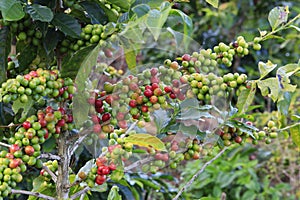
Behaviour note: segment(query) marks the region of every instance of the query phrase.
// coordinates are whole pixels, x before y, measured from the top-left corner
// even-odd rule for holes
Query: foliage
[[[279,2],[271,7],[260,1],[234,1],[224,2],[216,0],[196,1],[179,4],[175,1],[133,1],[103,0],[27,1],[9,0],[0,3],[1,18],[0,23],[0,72],[0,137],[0,198],[20,198],[27,194],[30,199],[148,199],[177,199],[188,186],[193,194],[184,193],[185,198],[218,198],[224,195],[231,199],[289,198],[286,192],[294,192],[297,185],[288,186],[285,182],[274,185],[267,177],[262,178],[258,170],[269,166],[259,167],[257,160],[248,161],[248,156],[256,152],[248,143],[256,145],[275,143],[278,136],[283,141],[290,137],[296,146],[300,145],[299,126],[299,73],[300,69],[298,27],[300,17],[297,2]],[[183,173],[194,177],[200,173],[198,182],[187,182],[180,191],[176,185],[180,179],[174,169],[185,167],[192,170]],[[227,148],[231,149],[225,156],[209,166],[217,157],[210,158],[210,154],[220,156]],[[255,13],[257,8],[259,15],[246,15],[243,13]],[[194,168],[195,164],[203,164],[201,169]],[[204,43],[199,45],[193,38]],[[256,6],[246,6],[251,2]],[[190,160],[198,160],[190,165]],[[266,15],[266,7],[270,12]]]

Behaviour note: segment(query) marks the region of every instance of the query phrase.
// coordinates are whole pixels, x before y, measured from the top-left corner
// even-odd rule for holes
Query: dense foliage
[[[0,25],[0,81],[1,85],[0,92],[0,198],[40,199],[177,199],[181,196],[187,199],[292,199],[299,198],[299,184],[295,178],[299,173],[300,124],[299,91],[300,62],[299,57],[299,36],[300,6],[296,1],[267,3],[259,1],[222,1],[210,0],[204,1],[178,2],[158,0],[152,1],[87,0],[83,1],[64,0],[38,1],[9,0],[0,3],[1,18]],[[265,144],[272,144],[271,148]]]

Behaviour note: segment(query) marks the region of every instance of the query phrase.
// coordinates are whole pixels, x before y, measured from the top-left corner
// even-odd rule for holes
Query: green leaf
[[[110,0],[109,2],[112,4],[116,5],[125,10],[128,10],[132,2],[132,0]]]
[[[300,28],[296,26],[292,25],[288,26],[291,28],[293,28],[299,32],[300,32]]]
[[[168,19],[167,21],[168,25],[174,29],[178,26],[178,22],[179,23],[183,26],[183,36],[186,35],[191,36],[193,32],[193,22],[191,18],[183,12],[180,10],[175,9],[171,9],[169,13]],[[182,30],[180,30],[176,29],[176,31],[182,32]],[[184,40],[186,40],[185,38]]]
[[[294,143],[300,148],[300,125],[295,126],[290,128],[291,137]]]
[[[159,36],[161,32],[161,29],[165,23],[168,17],[169,13],[171,9],[171,4],[167,2],[165,2],[161,5],[161,9],[160,11],[155,9],[151,10],[147,15],[146,22],[147,29],[148,28],[154,37],[155,40],[158,40]]]
[[[261,91],[262,95],[265,96],[269,94],[269,89],[270,91],[270,96],[274,102],[277,101],[279,93],[279,81],[277,77],[276,78],[272,77],[261,81],[258,81],[257,85]]]
[[[218,200],[220,198],[210,197],[203,197],[198,200]]]
[[[76,19],[66,14],[62,13],[56,13],[52,21],[52,24],[65,34],[71,36],[69,37],[78,38],[80,37],[81,30],[81,26]]]
[[[287,22],[288,18],[288,12],[285,7],[275,7],[270,11],[268,16],[268,20],[271,26],[272,30],[274,30],[280,25],[283,23]]]
[[[242,90],[242,91],[239,96],[238,99],[236,106],[238,109],[238,114],[244,114],[247,110],[248,108],[252,103],[255,96],[256,90],[256,83],[252,81],[251,88],[249,89]]]
[[[206,2],[213,6],[213,7],[218,8],[219,0],[206,0]]]
[[[34,179],[32,184],[33,186],[32,192],[37,192],[50,196],[55,196],[56,194],[56,190],[54,185],[50,186],[44,184],[45,180],[44,177],[40,176],[38,176],[38,177]],[[28,200],[36,200],[40,198],[33,196],[29,196]]]
[[[30,15],[33,20],[38,20],[44,22],[50,22],[53,18],[53,14],[51,10],[51,9],[46,6],[44,6],[37,4],[33,4],[31,5],[27,5],[26,10],[27,8],[27,11]]]
[[[124,174],[124,171],[122,170],[117,169],[113,171],[110,176],[111,180],[116,181],[114,182],[118,182],[123,178]]]
[[[0,1],[0,9],[3,19],[7,21],[17,21],[21,19],[25,16],[25,11],[24,13],[23,8],[20,2],[16,0],[6,0],[4,1]]]
[[[256,196],[255,192],[251,190],[247,190],[243,195],[241,199],[244,200],[254,200]]]
[[[266,63],[260,61],[258,64],[258,66],[260,74],[260,79],[264,78],[267,75],[275,68],[276,68],[277,65],[272,63],[272,62],[268,60],[268,62]]]
[[[0,84],[2,84],[7,79],[6,75],[7,65],[7,58],[10,52],[10,46],[11,48],[10,41],[11,43],[10,33],[8,27],[2,27],[0,30]],[[1,116],[3,116],[2,113]]]
[[[132,143],[132,144],[144,147],[152,147],[157,150],[160,151],[166,150],[166,148],[163,142],[158,138],[149,134],[134,134],[125,138],[124,141],[128,143]]]
[[[135,14],[136,12],[137,17],[139,18],[147,14],[150,10],[151,9],[149,5],[145,4],[140,4],[136,6],[131,9]]]
[[[77,90],[79,92],[74,96],[73,101],[73,114],[75,123],[77,127],[81,127],[82,124],[87,120],[89,109],[89,104],[87,104],[87,101],[85,96],[84,95],[85,86],[85,82],[88,78],[92,69],[92,67],[96,65],[100,47],[100,45],[96,45],[98,46],[94,47],[88,51],[88,54],[84,55],[77,54],[76,58],[77,57],[79,57],[81,62],[77,63],[73,62],[75,61],[70,60],[71,64],[78,65],[80,66],[75,82],[77,86]]]
[[[113,186],[111,189],[107,198],[107,200],[122,200],[122,198],[120,194],[117,192],[119,192],[119,188],[117,186]]]
[[[131,51],[126,51],[125,54],[126,63],[127,63],[129,70],[134,71],[136,67],[136,55],[134,51],[133,50]]]
[[[37,56],[37,52],[38,48],[35,46],[27,44],[21,43],[17,45],[17,52],[19,52],[19,55],[17,56],[19,64],[19,67],[16,69],[20,72],[25,71],[23,70],[28,69],[28,67],[36,57]]]
[[[297,72],[300,71],[300,64],[298,63],[299,64],[293,63],[289,64],[288,64],[279,68],[278,68],[277,72],[277,76],[280,75],[283,80],[289,83],[288,78]]]
[[[43,152],[52,152],[56,147],[57,146],[56,141],[54,137],[52,137],[48,139],[44,142],[46,143],[43,143]]]
[[[85,2],[80,2],[80,5],[85,8],[86,11],[88,16],[91,20],[92,24],[106,24],[108,22],[108,18],[105,13],[103,9],[100,7],[98,3],[94,2],[84,1]]]
[[[28,101],[26,103],[22,103],[19,98],[18,100],[17,98],[17,100],[13,102],[12,108],[15,114],[17,114],[17,112],[21,109],[23,109],[21,116],[22,117],[26,116],[29,111],[32,107],[35,101],[33,100],[31,96],[28,96]]]

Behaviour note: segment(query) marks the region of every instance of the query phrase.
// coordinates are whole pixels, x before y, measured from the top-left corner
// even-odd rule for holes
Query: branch
[[[57,200],[53,197],[49,196],[36,192],[33,192],[29,191],[21,190],[12,189],[11,192],[13,194],[23,194],[31,196],[33,196],[41,198],[48,200]]]
[[[11,147],[11,145],[1,142],[0,141],[0,146],[3,146],[9,148]]]
[[[70,151],[70,155],[73,155],[75,151],[76,151],[79,146],[88,135],[92,130],[93,129],[89,128],[76,135],[77,138],[78,136],[78,138],[72,146],[74,146],[68,151]],[[72,140],[67,139],[70,141]]]
[[[56,184],[57,180],[57,176],[45,165],[43,165],[43,169],[51,176],[52,179]]]
[[[208,165],[209,165],[215,160],[221,156],[227,149],[228,148],[223,148],[225,149],[221,149],[223,150],[221,151],[214,157],[210,160],[205,163],[201,168],[200,170],[195,173],[197,174],[194,174],[192,178],[185,184],[184,185],[183,189],[182,187],[181,189],[173,199],[174,200],[178,200],[178,199],[181,195],[194,181],[205,169]]]
[[[70,200],[73,200],[80,196],[84,194],[91,189],[89,188],[91,187],[86,186],[86,187],[76,193],[70,197]]]
[[[58,160],[59,161],[61,159],[60,156],[49,153],[44,153],[39,156],[37,157],[41,159],[43,158],[53,160]]]
[[[149,162],[153,160],[154,160],[154,156],[152,157],[148,157],[146,158],[133,163],[133,164],[130,165],[124,168],[124,171],[128,171],[139,166]]]

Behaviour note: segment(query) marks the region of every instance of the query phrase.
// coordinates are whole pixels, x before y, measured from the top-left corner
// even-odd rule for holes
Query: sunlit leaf
[[[5,0],[1,1],[0,2],[0,8],[1,14],[4,20],[9,21],[16,21],[21,19],[25,16],[25,12],[23,10],[23,6],[22,8],[21,2],[20,2],[16,0]]]
[[[256,90],[256,86],[255,82],[253,82],[250,89],[246,89],[242,90],[238,98],[238,102],[237,102],[236,106],[238,109],[238,113],[240,114],[244,114],[247,110],[248,108],[252,103],[255,96]]]
[[[268,16],[268,20],[271,26],[272,30],[274,30],[280,25],[283,23],[287,22],[288,18],[288,11],[284,8],[286,7],[275,7],[270,11]]]
[[[206,0],[206,2],[213,6],[213,7],[218,8],[219,0]]]
[[[136,145],[144,147],[152,147],[157,150],[161,151],[166,149],[164,143],[158,138],[149,134],[134,134],[125,138],[124,140],[126,143],[130,143]]]
[[[113,186],[110,190],[109,194],[107,198],[107,200],[122,200],[122,198],[120,194],[117,192],[119,192],[119,188],[117,186]]]
[[[274,102],[277,101],[279,93],[279,87],[280,83],[278,79],[273,77],[258,82],[257,84],[259,88],[260,89],[263,96],[265,96],[269,94],[270,92],[270,96]]]
[[[275,68],[276,68],[277,65],[272,63],[273,62],[269,61],[266,63],[260,61],[258,64],[258,66],[260,74],[260,79],[264,78],[267,75]]]
[[[44,6],[37,4],[33,4],[31,5],[27,5],[26,10],[27,8],[27,11],[30,15],[33,20],[38,20],[44,22],[50,22],[53,18],[53,14],[51,10],[51,9],[46,6]]]

